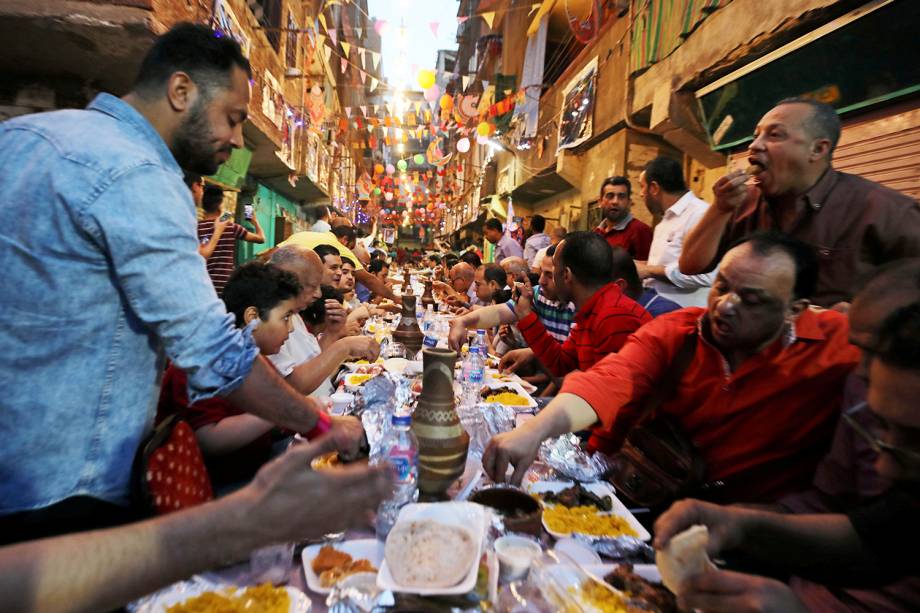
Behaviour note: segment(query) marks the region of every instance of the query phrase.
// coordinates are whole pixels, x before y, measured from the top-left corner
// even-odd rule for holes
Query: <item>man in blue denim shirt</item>
[[[182,169],[209,175],[242,143],[242,123],[247,117],[250,68],[236,43],[201,26],[183,24],[161,37],[145,58],[133,91],[121,99],[102,93],[87,108],[20,117],[0,125],[0,266],[7,279],[0,325],[0,516],[0,538],[17,540],[125,521],[132,461],[141,438],[151,429],[164,358],[168,357],[188,374],[190,400],[225,395],[235,404],[287,428],[317,434],[332,430],[342,452],[355,453],[364,433],[354,418],[330,420],[312,400],[293,391],[259,353],[248,330],[238,330],[214,291],[197,248],[195,207],[183,180]]]

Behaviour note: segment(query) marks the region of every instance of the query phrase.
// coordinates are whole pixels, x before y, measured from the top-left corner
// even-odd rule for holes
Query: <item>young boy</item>
[[[158,412],[161,416],[178,413],[195,429],[198,442],[205,458],[212,484],[216,488],[249,480],[263,463],[270,458],[272,445],[271,430],[275,425],[259,417],[241,411],[219,396],[188,405],[186,373],[172,364],[166,372],[161,390]],[[250,262],[240,267],[230,278],[225,286],[222,298],[229,313],[234,314],[237,327],[245,327],[257,321],[252,330],[253,338],[263,355],[271,355],[279,352],[292,328],[291,318],[295,316],[296,300],[301,290],[301,285],[293,274],[266,263]]]

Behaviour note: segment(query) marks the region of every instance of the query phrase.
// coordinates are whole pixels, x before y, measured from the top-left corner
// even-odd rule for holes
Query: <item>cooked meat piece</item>
[[[648,607],[648,610],[657,613],[677,613],[678,609],[674,595],[662,585],[652,584],[634,573],[631,564],[620,564],[603,579],[614,587],[628,594],[630,598],[638,602],[632,603]]]

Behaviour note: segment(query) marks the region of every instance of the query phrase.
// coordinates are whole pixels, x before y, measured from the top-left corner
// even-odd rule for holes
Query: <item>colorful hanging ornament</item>
[[[418,72],[417,80],[420,87],[426,91],[435,85],[436,75],[433,70],[423,69]]]
[[[490,123],[483,121],[478,124],[477,129],[477,135],[483,138],[487,138],[490,134]]]
[[[469,151],[471,145],[470,140],[466,137],[462,137],[464,138],[459,139],[456,145],[457,151],[461,153],[465,153]]]

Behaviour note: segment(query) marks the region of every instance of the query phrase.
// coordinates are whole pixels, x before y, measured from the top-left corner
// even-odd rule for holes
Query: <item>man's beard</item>
[[[216,156],[217,152],[212,145],[213,140],[211,128],[206,114],[204,97],[199,97],[181,123],[173,140],[171,150],[179,166],[185,170],[204,175],[213,175],[217,170],[219,165]]]

